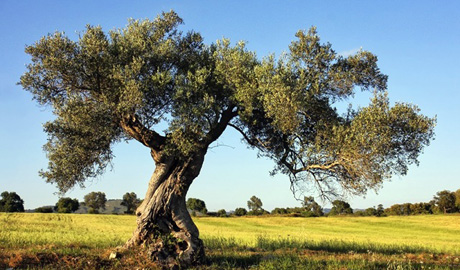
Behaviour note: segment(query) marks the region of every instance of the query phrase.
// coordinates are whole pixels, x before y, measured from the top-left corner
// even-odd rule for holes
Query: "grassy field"
[[[381,218],[371,217],[311,218],[268,217],[218,218],[203,217],[194,219],[207,248],[209,263],[195,269],[460,269],[460,215],[432,216],[390,217]],[[135,225],[135,216],[59,214],[30,214],[24,213],[12,214],[0,213],[0,269],[11,267],[17,269],[118,269],[155,268],[140,252],[134,251],[117,260],[108,260],[109,254],[115,247],[124,243],[131,235]]]

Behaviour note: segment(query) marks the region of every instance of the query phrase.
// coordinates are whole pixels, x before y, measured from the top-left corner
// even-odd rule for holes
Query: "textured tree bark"
[[[205,258],[203,242],[199,237],[199,232],[186,208],[186,194],[192,182],[198,175],[201,169],[206,151],[202,150],[185,159],[179,159],[175,157],[164,157],[152,152],[153,157],[156,163],[156,168],[150,180],[149,185],[144,201],[136,210],[137,220],[137,227],[131,239],[125,244],[126,248],[142,245],[146,247],[151,258],[166,268],[171,269],[203,263]]]

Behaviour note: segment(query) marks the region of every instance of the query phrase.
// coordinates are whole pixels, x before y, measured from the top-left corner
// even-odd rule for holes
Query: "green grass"
[[[460,215],[432,215],[430,216],[388,217],[382,218],[366,217],[318,218],[267,217],[215,218],[208,217],[194,218],[207,248],[209,263],[195,269],[460,269]],[[137,251],[119,261],[109,261],[107,258],[113,248],[122,244],[130,237],[135,227],[135,216],[59,214],[0,213],[0,269],[8,267],[38,269],[85,269],[152,268],[153,266]]]
[[[1,213],[0,218],[0,247],[5,248],[18,248],[30,246],[51,245],[58,247],[78,246],[89,248],[104,248],[113,247],[121,244],[129,238],[133,231],[135,224],[135,220],[134,216],[98,215],[60,214],[18,213]]]
[[[456,215],[446,216],[431,215],[430,216],[388,217],[383,218],[365,217],[317,218],[296,218],[282,217],[256,218],[252,217],[242,218],[202,218],[196,219],[196,223],[202,233],[202,239],[223,238],[232,238],[243,245],[252,246],[269,245],[273,242],[286,247],[293,247],[317,249],[326,248],[333,251],[346,250],[364,251],[373,250],[389,253],[422,251],[440,253],[460,254],[460,216]]]

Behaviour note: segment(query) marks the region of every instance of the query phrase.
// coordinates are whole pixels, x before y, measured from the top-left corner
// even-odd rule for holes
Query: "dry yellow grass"
[[[205,243],[211,264],[196,269],[355,269],[458,269],[460,265],[460,215],[434,216],[387,217],[383,218],[369,217],[312,218],[272,217],[254,217],[226,218],[204,217],[195,219]],[[108,261],[108,256],[113,248],[124,243],[131,235],[135,227],[135,216],[59,214],[0,213],[0,267],[14,267],[36,269],[48,268],[53,269],[114,269],[138,267],[142,265],[148,268],[152,262],[135,252],[119,261]]]

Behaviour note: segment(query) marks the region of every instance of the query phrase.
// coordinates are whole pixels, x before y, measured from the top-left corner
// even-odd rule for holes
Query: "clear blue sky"
[[[419,105],[425,115],[437,117],[436,139],[420,158],[420,167],[412,166],[407,176],[395,178],[384,184],[378,195],[371,191],[366,198],[348,198],[353,208],[365,208],[382,203],[386,207],[396,203],[429,201],[437,191],[459,189],[460,145],[459,140],[460,120],[460,1],[454,1],[212,1],[102,1],[0,0],[0,191],[15,191],[23,198],[27,209],[54,204],[58,199],[55,187],[38,177],[38,171],[48,165],[42,147],[47,137],[42,130],[42,123],[53,118],[49,110],[39,106],[31,100],[31,95],[16,84],[30,59],[24,52],[25,45],[31,45],[42,36],[59,30],[75,39],[86,24],[99,25],[108,30],[125,26],[128,18],[153,18],[163,11],[175,10],[185,21],[184,29],[193,29],[203,35],[207,44],[223,37],[229,38],[233,41],[246,40],[251,50],[256,50],[259,57],[272,53],[279,54],[286,50],[296,31],[315,25],[323,41],[331,43],[337,52],[346,54],[362,48],[377,54],[382,71],[389,76],[389,95],[391,101],[406,101]],[[268,173],[274,165],[270,160],[258,159],[255,152],[247,149],[240,141],[239,135],[229,130],[219,142],[232,147],[217,147],[209,151],[202,172],[190,189],[188,196],[203,199],[210,210],[224,209],[229,210],[246,206],[247,200],[253,195],[260,197],[268,210],[278,207],[300,206],[290,193],[288,177],[281,175],[270,177]],[[114,169],[98,179],[88,182],[86,189],[76,188],[66,195],[80,200],[90,191],[104,191],[108,198],[121,198],[124,193],[133,191],[143,198],[154,165],[147,150],[133,140],[130,144],[122,143],[115,148]],[[363,105],[367,97],[358,97],[358,102]]]

